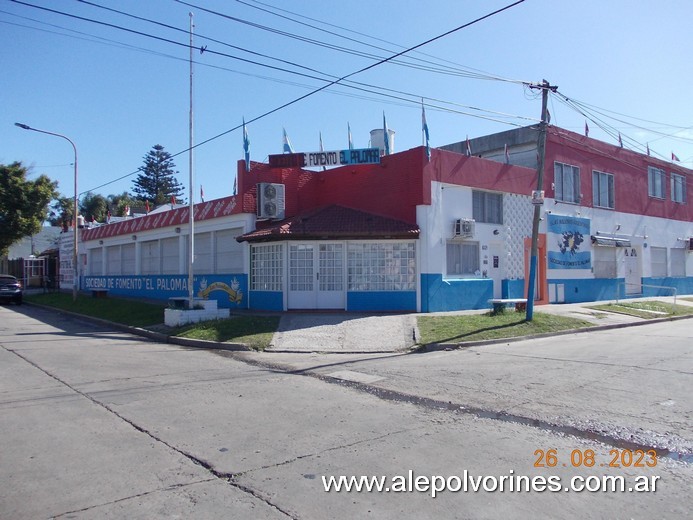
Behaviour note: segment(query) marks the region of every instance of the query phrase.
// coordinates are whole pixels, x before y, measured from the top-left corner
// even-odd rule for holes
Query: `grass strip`
[[[592,309],[625,314],[646,319],[651,319],[674,316],[689,315],[693,314],[693,308],[682,305],[675,305],[661,301],[647,300],[649,301],[611,303],[592,306],[589,307]]]
[[[137,300],[116,298],[95,298],[81,294],[77,294],[77,298],[74,302],[71,293],[56,292],[43,294],[23,295],[26,301],[48,306],[67,311],[103,319],[122,324],[135,327],[145,327],[163,323],[165,304],[146,303]]]
[[[280,316],[235,316],[228,319],[207,321],[185,326],[174,330],[171,334],[178,337],[223,342],[242,343],[253,349],[264,350],[270,345],[272,338],[279,325]]]
[[[529,322],[525,320],[525,313],[507,312],[494,315],[490,312],[482,314],[447,316],[418,316],[418,325],[422,344],[437,343],[450,343],[511,338],[590,327],[591,323],[579,319],[543,313],[533,313],[533,320]]]

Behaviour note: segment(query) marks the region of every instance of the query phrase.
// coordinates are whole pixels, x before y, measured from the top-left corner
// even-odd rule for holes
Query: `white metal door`
[[[493,298],[502,298],[502,281],[504,276],[503,251],[503,245],[499,243],[489,244],[488,255],[482,255],[483,259],[483,270],[487,272],[487,276],[493,280]]]
[[[638,295],[642,293],[642,287],[640,255],[638,249],[633,247],[633,248],[625,248],[625,295]]]
[[[344,270],[344,249],[342,243],[331,243],[309,244],[304,243],[289,245],[288,280],[289,285],[288,296],[288,309],[345,309]]]

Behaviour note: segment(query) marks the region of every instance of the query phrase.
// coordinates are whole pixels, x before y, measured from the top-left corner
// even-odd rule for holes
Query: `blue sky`
[[[131,191],[136,172],[150,148],[159,143],[175,157],[179,181],[188,189],[189,13],[194,13],[195,47],[206,46],[207,52],[194,52],[194,142],[210,141],[194,149],[195,199],[203,185],[206,200],[231,195],[237,162],[243,155],[241,130],[229,130],[323,86],[325,82],[278,69],[284,69],[315,77],[342,77],[508,5],[513,1],[396,0],[335,2],[320,0],[189,0],[195,7],[173,0],[59,0],[25,0],[27,4],[69,13],[70,17],[8,0],[0,0],[0,30],[1,58],[0,163],[20,162],[58,181],[62,195],[73,196],[73,151],[65,140],[15,128],[15,122],[66,135],[76,143],[79,159],[79,191],[107,194]],[[420,97],[424,97],[432,147],[533,123],[540,116],[540,97],[515,80],[537,82],[546,77],[563,94],[589,111],[590,136],[614,143],[614,132],[621,132],[626,147],[643,150],[648,142],[653,154],[669,160],[673,151],[687,168],[693,167],[693,106],[690,101],[693,3],[687,0],[652,2],[617,0],[526,0],[510,9],[435,41],[399,59],[414,67],[386,62],[348,79],[362,83],[356,89],[336,85],[249,124],[252,159],[262,161],[282,151],[282,127],[286,129],[296,151],[318,151],[320,132],[327,150],[346,149],[349,122],[356,147],[368,147],[370,130],[382,127],[383,110],[395,135],[396,151],[422,145]],[[549,106],[553,124],[582,133],[587,117],[552,95]],[[374,58],[328,48],[324,43],[378,56]],[[96,4],[158,23],[154,23],[99,8]],[[220,54],[272,65],[272,69]],[[282,35],[279,31],[303,37],[302,41]]]

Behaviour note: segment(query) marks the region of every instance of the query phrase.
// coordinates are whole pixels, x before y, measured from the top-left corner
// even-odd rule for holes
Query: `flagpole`
[[[194,184],[193,155],[193,145],[194,141],[193,126],[194,121],[193,112],[193,33],[194,25],[192,12],[189,13],[190,29],[190,50],[189,67],[190,71],[189,78],[189,178],[189,234],[188,275],[188,303],[189,309],[193,309],[193,304],[194,292],[193,288],[194,280],[193,273],[194,251],[194,194],[193,190]]]

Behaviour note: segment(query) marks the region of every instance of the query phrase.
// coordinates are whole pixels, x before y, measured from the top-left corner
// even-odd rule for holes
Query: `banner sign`
[[[85,276],[82,288],[87,291],[92,290],[107,290],[110,294],[123,296],[165,300],[171,297],[188,297],[188,275],[168,275],[124,276],[110,275],[108,276]],[[230,274],[228,275],[196,275],[193,280],[194,288],[193,294],[195,298],[216,299],[218,303],[218,308],[225,308],[236,307],[247,308],[247,274]]]
[[[367,148],[361,149],[300,153],[278,154],[269,156],[269,166],[275,168],[298,167],[331,167],[348,165],[369,164],[380,164],[380,148]]]
[[[548,253],[548,269],[591,269],[591,252],[580,250],[589,244],[590,230],[590,219],[549,214],[548,217],[547,228],[549,247]],[[552,248],[552,240],[554,245]]]

